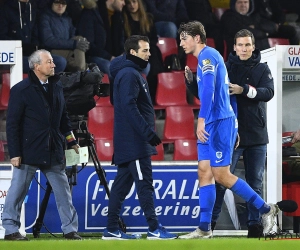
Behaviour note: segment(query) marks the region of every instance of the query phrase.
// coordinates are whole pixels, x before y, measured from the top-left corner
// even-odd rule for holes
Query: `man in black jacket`
[[[80,240],[82,238],[77,234],[78,224],[78,217],[72,202],[70,189],[65,171],[64,152],[65,141],[78,153],[78,145],[72,132],[71,124],[68,117],[64,100],[62,84],[58,75],[54,75],[54,71],[55,65],[49,51],[43,50],[37,50],[29,58],[29,77],[12,87],[10,94],[7,116],[7,131],[8,149],[11,159],[11,163],[14,167],[13,175],[11,183],[5,203],[2,216],[2,224],[5,229],[5,240],[29,240],[19,233],[21,207],[29,188],[30,184],[35,173],[38,168],[43,172],[51,186],[54,193],[58,210],[62,224],[62,230],[66,239]]]
[[[236,33],[234,40],[234,51],[230,53],[229,58],[226,65],[230,82],[230,95],[236,95],[237,105],[238,131],[240,139],[239,147],[234,150],[232,161],[231,172],[234,172],[237,164],[242,155],[245,168],[245,176],[248,183],[260,196],[261,194],[266,157],[268,139],[266,111],[266,107],[265,103],[271,100],[274,95],[274,82],[268,65],[264,63],[260,63],[261,57],[259,50],[255,48],[255,40],[253,35],[249,30],[243,29]],[[260,223],[260,216],[259,211],[253,206],[247,203],[248,217],[247,225],[248,227],[248,238],[259,237],[262,235],[262,227]],[[212,224],[215,225],[216,221],[219,216],[225,192],[225,188],[216,184],[217,195],[212,218]]]
[[[147,235],[147,239],[172,239],[177,238],[177,235],[169,233],[159,222],[155,211],[153,199],[153,181],[152,172],[151,155],[157,154],[155,147],[162,142],[155,132],[155,128],[154,111],[149,91],[148,83],[141,74],[142,70],[147,66],[150,55],[150,47],[148,37],[138,35],[134,35],[127,39],[124,46],[125,50],[125,54],[114,59],[111,64],[110,69],[113,78],[114,128],[114,150],[113,163],[118,165],[118,171],[112,186],[108,207],[108,218],[107,227],[103,234],[102,239],[107,240],[125,240],[136,239],[136,237],[131,235],[126,234],[119,229],[118,221],[122,205],[134,182],[136,186],[139,201],[149,226],[149,230]]]

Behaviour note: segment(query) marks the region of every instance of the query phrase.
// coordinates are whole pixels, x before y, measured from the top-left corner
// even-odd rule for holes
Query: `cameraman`
[[[114,116],[114,152],[113,163],[118,165],[118,171],[112,186],[108,209],[108,222],[102,238],[103,240],[120,239],[128,240],[131,239],[136,239],[136,237],[124,233],[119,229],[118,222],[122,203],[132,187],[133,182],[135,182],[140,204],[149,225],[149,230],[147,236],[148,239],[173,239],[178,237],[168,232],[159,224],[158,219],[155,213],[153,198],[153,183],[151,159],[151,155],[157,154],[155,147],[162,142],[154,130],[155,128],[154,111],[149,91],[148,83],[143,77],[141,73],[147,66],[150,55],[149,38],[144,36],[135,35],[128,38],[125,43],[125,54],[114,59],[111,64],[110,70],[111,74],[114,78],[113,84]]]
[[[7,129],[8,149],[11,159],[11,163],[14,167],[13,175],[11,183],[5,203],[2,216],[2,223],[5,230],[5,240],[20,241],[29,240],[19,233],[21,207],[28,190],[33,177],[38,168],[43,172],[51,186],[54,193],[56,202],[62,225],[62,230],[66,239],[75,240],[81,240],[81,237],[77,234],[78,226],[78,217],[72,202],[70,189],[65,171],[64,154],[64,141],[78,153],[79,146],[72,132],[71,125],[66,110],[63,94],[62,84],[59,77],[54,74],[55,65],[49,51],[43,50],[36,50],[29,58],[29,65],[31,69],[28,78],[13,86],[11,90],[7,114]]]

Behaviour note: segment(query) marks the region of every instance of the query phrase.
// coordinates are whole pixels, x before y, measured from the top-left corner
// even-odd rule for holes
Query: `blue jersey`
[[[229,82],[227,70],[223,59],[219,52],[213,48],[206,46],[201,51],[198,56],[197,78],[198,88],[198,94],[201,101],[201,105],[200,110],[198,117],[201,118],[205,118],[205,123],[207,124],[217,120],[224,119],[235,115],[232,108],[230,104],[229,89]]]

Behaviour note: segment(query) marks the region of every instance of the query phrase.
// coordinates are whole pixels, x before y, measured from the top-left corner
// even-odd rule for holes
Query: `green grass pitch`
[[[107,250],[168,250],[235,250],[268,250],[266,249],[275,250],[279,250],[300,249],[300,239],[282,239],[276,240],[264,239],[249,239],[245,237],[215,237],[211,239],[179,240],[181,239],[169,240],[146,240],[144,235],[142,239],[136,240],[121,241],[115,240],[107,241],[101,240],[100,234],[98,235],[89,235],[79,234],[83,236],[83,241],[75,241],[65,240],[60,234],[58,237],[54,237],[48,234],[43,234],[40,238],[36,239],[31,236],[33,235],[26,235],[31,240],[28,242],[12,242],[0,240],[0,249],[3,250],[56,250],[96,250],[100,249]]]

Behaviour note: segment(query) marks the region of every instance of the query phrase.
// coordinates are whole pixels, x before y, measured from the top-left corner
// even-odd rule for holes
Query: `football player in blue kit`
[[[184,50],[186,54],[192,54],[198,59],[197,76],[195,80],[189,67],[185,66],[185,74],[187,82],[191,83],[196,80],[198,85],[198,96],[201,101],[201,105],[198,117],[196,134],[197,134],[199,193],[200,217],[199,227],[194,231],[188,234],[180,236],[181,239],[205,238],[212,238],[211,223],[212,212],[216,197],[215,181],[228,188],[248,202],[254,205],[262,215],[262,224],[264,228],[263,234],[268,234],[272,229],[275,223],[275,218],[279,210],[277,205],[267,203],[243,180],[232,174],[229,167],[231,163],[232,154],[237,140],[238,123],[230,101],[229,92],[229,80],[225,64],[222,57],[216,49],[206,46],[206,33],[202,24],[197,21],[192,21],[181,25],[178,31],[180,38],[180,45]]]

